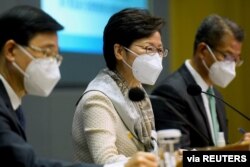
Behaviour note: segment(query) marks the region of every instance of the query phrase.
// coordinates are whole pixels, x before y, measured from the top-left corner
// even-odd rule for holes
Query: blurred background
[[[242,58],[244,59],[244,65],[237,69],[237,77],[226,89],[220,89],[226,101],[248,116],[250,116],[249,104],[250,102],[250,56],[250,9],[250,0],[244,0],[163,0],[81,0],[0,0],[0,13],[14,6],[27,4],[41,8],[57,19],[61,23],[65,26],[65,31],[59,33],[60,37],[59,42],[64,60],[61,66],[62,78],[60,82],[56,88],[48,98],[43,98],[32,96],[28,96],[24,98],[23,104],[27,119],[27,133],[29,142],[33,145],[38,155],[45,157],[65,159],[66,160],[72,160],[71,130],[72,120],[75,108],[75,103],[81,95],[90,80],[94,78],[98,71],[105,66],[104,60],[102,54],[102,35],[103,29],[109,17],[114,13],[125,7],[135,7],[148,8],[152,14],[162,17],[166,20],[166,24],[162,32],[162,39],[165,47],[169,49],[169,56],[163,61],[164,69],[157,82],[158,83],[167,75],[177,69],[184,61],[192,56],[194,36],[199,25],[203,19],[208,15],[216,13],[232,20],[239,24],[245,30],[246,36],[243,46]],[[250,123],[226,106],[228,116],[229,134],[229,139],[231,143],[238,141],[242,136],[237,130],[240,126],[250,132]],[[153,87],[146,87],[149,94]]]

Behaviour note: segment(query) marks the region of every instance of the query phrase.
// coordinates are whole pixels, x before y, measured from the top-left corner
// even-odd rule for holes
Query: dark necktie
[[[219,130],[219,125],[217,117],[216,109],[215,98],[212,96],[208,96],[209,105],[211,114],[212,122],[213,126],[214,138],[215,145],[217,145],[217,142]],[[208,88],[207,93],[214,95],[214,93],[213,88],[209,87],[209,90]]]
[[[15,112],[20,123],[23,129],[25,129],[25,119],[23,111],[20,105]]]

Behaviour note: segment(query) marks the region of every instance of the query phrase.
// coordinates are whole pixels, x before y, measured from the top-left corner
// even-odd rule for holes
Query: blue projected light
[[[104,28],[107,23],[109,18],[115,13],[124,8],[131,7],[148,8],[148,0],[52,0],[41,0],[41,8],[55,19],[64,26],[64,30],[59,32],[59,45],[62,52],[78,53],[95,54],[102,54],[103,38],[102,40],[103,32]]]

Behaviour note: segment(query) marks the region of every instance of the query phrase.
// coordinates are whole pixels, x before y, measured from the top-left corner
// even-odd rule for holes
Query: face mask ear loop
[[[26,74],[16,63],[17,62],[14,62],[12,63],[15,68],[26,77],[29,78],[29,75]]]
[[[209,71],[209,69],[207,65],[203,59],[202,58],[202,62],[206,69]]]
[[[206,47],[211,55],[212,55],[213,59],[217,62],[218,61],[215,56],[211,49],[207,44]]]
[[[18,47],[24,54],[25,52],[25,56],[26,54],[30,59],[34,60],[35,58],[26,50],[21,46],[18,44],[15,45]],[[26,74],[16,63],[17,62],[14,62],[12,63],[15,68],[16,66],[16,69],[26,77],[29,78],[29,75]]]
[[[124,49],[131,53],[135,56],[137,57],[139,55],[137,54],[131,50],[125,47],[124,48]],[[133,66],[131,66],[123,59],[122,58],[123,63],[127,65],[131,70],[133,70],[132,67]]]
[[[135,56],[138,57],[136,56],[140,56],[131,50],[125,47],[124,48],[124,49],[131,53]]]
[[[130,66],[123,58],[122,60],[124,64],[126,64],[132,71],[132,66]]]
[[[27,55],[30,59],[34,60],[35,59],[28,51],[18,44],[17,43],[17,47],[24,53],[26,54],[24,55]]]

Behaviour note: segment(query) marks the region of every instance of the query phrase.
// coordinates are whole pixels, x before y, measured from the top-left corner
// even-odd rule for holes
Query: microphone
[[[223,99],[216,96],[212,94],[202,91],[201,87],[199,85],[195,84],[192,84],[188,86],[187,89],[188,94],[192,96],[196,96],[202,94],[200,93],[208,94],[206,95],[212,96],[217,99],[221,101],[229,107],[235,111],[243,117],[249,121],[250,119],[250,118],[245,115],[242,113],[237,109],[225,101]]]
[[[144,99],[145,99],[145,92],[141,89],[138,87],[133,87],[135,88],[131,88],[128,93],[128,96],[131,101],[138,102]]]
[[[210,141],[208,137],[201,132],[188,120],[173,107],[171,105],[167,105],[166,100],[166,99],[160,96],[154,95],[150,95],[150,99],[152,104],[153,104],[153,101],[161,101],[164,105],[168,106],[169,109],[184,122],[194,131],[205,141],[208,143],[211,143],[208,141]]]

